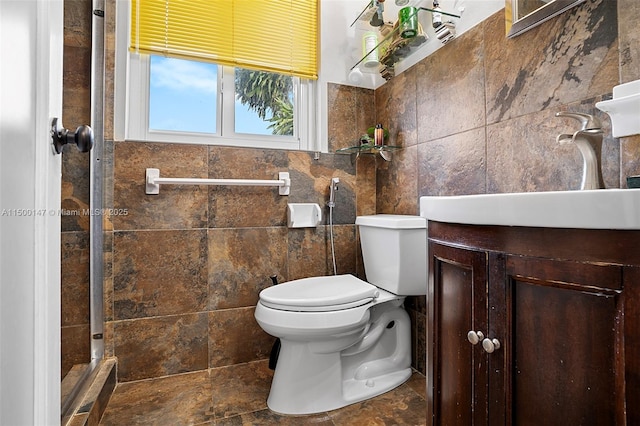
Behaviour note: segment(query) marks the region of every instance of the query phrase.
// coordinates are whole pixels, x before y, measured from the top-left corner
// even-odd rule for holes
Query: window
[[[116,57],[116,137],[131,140],[229,145],[268,148],[319,150],[316,121],[316,80],[278,73],[275,66],[264,67],[265,71],[232,67],[226,60],[213,61],[187,55],[166,56],[142,49],[130,52],[128,47],[131,30],[129,13],[132,9],[129,1],[117,2]],[[264,2],[265,7],[270,7],[279,2]],[[162,29],[162,22],[152,23]],[[141,15],[132,17],[139,21]],[[155,2],[144,2],[145,6]],[[239,2],[246,5],[253,2]],[[168,4],[174,0],[165,0]],[[139,37],[135,31],[133,37]]]
[[[319,149],[315,146],[315,82],[273,73],[239,69],[202,62],[148,55],[138,55],[129,53],[128,92],[125,139],[166,142],[213,144],[303,150]]]
[[[216,134],[218,126],[215,119],[217,115],[218,79],[218,67],[212,64],[155,56],[151,56],[149,74],[149,131],[169,131],[207,133]]]

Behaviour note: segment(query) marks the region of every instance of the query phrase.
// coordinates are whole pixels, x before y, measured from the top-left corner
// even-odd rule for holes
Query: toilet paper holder
[[[290,228],[317,227],[322,221],[322,211],[320,207],[317,203],[288,203],[287,208],[287,220],[289,229]]]

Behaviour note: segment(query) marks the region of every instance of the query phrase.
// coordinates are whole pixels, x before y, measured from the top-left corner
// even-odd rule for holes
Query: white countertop
[[[467,224],[542,227],[557,228],[602,229],[640,229],[640,189],[603,189],[599,190],[487,194],[456,196],[424,196],[420,198],[420,215],[432,221]]]

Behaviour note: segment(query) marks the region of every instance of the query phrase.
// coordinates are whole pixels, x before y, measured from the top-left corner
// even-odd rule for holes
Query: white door
[[[63,0],[0,0],[0,425],[59,425],[60,421],[60,220],[61,159],[52,150],[48,134],[52,117],[62,117]]]

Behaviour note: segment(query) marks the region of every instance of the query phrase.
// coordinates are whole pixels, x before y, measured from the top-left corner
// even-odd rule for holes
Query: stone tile
[[[66,66],[63,71],[63,83],[66,89],[78,89],[82,88],[89,89],[91,85],[91,41],[89,33],[89,38],[84,41],[84,43],[76,46],[68,44],[64,45],[64,55],[63,59]],[[91,100],[90,97],[83,102],[87,108],[91,109]],[[68,26],[65,31],[65,35],[70,33]],[[69,125],[69,128],[75,129],[75,125]],[[91,24],[89,18],[89,26]]]
[[[627,188],[626,177],[640,175],[640,135],[635,135],[630,137],[620,138],[621,146],[621,160],[622,168],[620,172],[620,182],[622,188]]]
[[[61,378],[65,376],[75,364],[85,364],[89,362],[91,358],[91,350],[90,346],[91,334],[89,323],[61,328]]]
[[[208,194],[209,210],[209,216],[208,227],[213,228],[282,226],[286,224],[286,207],[289,197],[279,195],[278,187],[242,186],[210,186]],[[288,171],[288,163],[287,152],[282,150],[270,150],[220,147],[210,146],[209,151],[209,178],[242,179],[277,179],[279,172]]]
[[[102,163],[103,167],[102,172],[103,179],[102,184],[103,188],[102,189],[103,194],[102,197],[103,206],[106,210],[103,216],[103,228],[104,232],[108,232],[113,231],[113,225],[112,218],[117,215],[111,215],[109,211],[114,205],[114,170],[113,166],[114,158],[114,141],[106,139],[104,141],[102,153]]]
[[[418,198],[417,187],[418,177],[417,158],[418,146],[414,145],[405,148],[394,153],[394,157],[393,161],[384,163],[383,167],[381,167],[382,159],[379,159],[376,182],[377,186],[377,194],[376,198],[377,204],[376,213],[401,214],[415,215],[418,214]]]
[[[543,111],[501,122],[487,127],[487,192],[525,192],[580,189],[583,159],[575,144],[558,144],[555,137],[561,133],[572,133],[580,128],[578,122],[571,119],[554,117],[557,109],[550,108]],[[618,142],[609,136],[608,120],[602,116],[605,134],[602,152],[605,187],[618,187],[619,163],[620,150]],[[576,103],[562,108],[570,111],[585,112],[598,115],[593,106],[595,102],[592,98],[582,104]]]
[[[391,425],[426,425],[426,404],[423,398],[426,392],[425,377],[417,372],[403,385],[381,396],[327,413],[320,413],[302,416],[290,416],[280,415],[269,410],[266,405],[272,374],[265,361],[227,367],[162,378],[118,384],[100,425],[185,424],[205,424],[222,426],[254,424],[272,424],[295,425],[305,424],[338,425],[370,424]]]
[[[440,49],[420,62],[416,67],[418,134],[418,143],[429,141],[483,126],[485,122],[484,52],[483,25],[478,25],[447,44],[446,48]]]
[[[318,203],[323,211],[324,224],[328,224],[329,219],[328,215],[329,210],[326,204],[329,200],[331,178],[336,177],[340,179],[338,192],[335,194],[334,223],[345,224],[355,224],[356,198],[356,166],[351,163],[350,156],[338,154],[321,154],[319,160],[314,159],[313,153],[291,151],[289,155],[290,172],[292,181],[292,192],[289,198],[289,202],[305,202]]]
[[[418,184],[418,196],[437,195],[465,195],[485,192],[486,158],[485,129],[481,128],[471,130],[418,145],[418,167],[419,171]]]
[[[555,136],[559,133],[557,127],[562,123],[551,108],[543,111],[501,122],[487,127],[487,138],[489,142],[487,148],[487,193],[512,192],[527,192],[574,189],[579,188],[582,172],[582,162],[580,153],[572,144],[563,145],[556,143]]]
[[[105,139],[113,140],[115,138],[114,133],[114,124],[113,120],[115,115],[114,108],[115,88],[114,84],[115,80],[115,33],[117,12],[116,7],[117,0],[108,0],[104,1],[105,17],[105,79],[104,96],[105,100],[104,107],[104,131]]]
[[[65,0],[64,5],[64,42],[65,46],[91,46],[91,25],[92,7],[91,2],[84,0]]]
[[[321,226],[317,228],[301,228],[289,229],[288,236],[288,274],[289,280],[292,280],[314,276],[321,276],[328,275],[332,273],[327,266],[328,257],[331,254],[326,251],[327,242],[329,237],[327,227]]]
[[[255,307],[220,310],[209,312],[209,367],[214,368],[260,360],[268,358],[275,339],[263,331],[256,321],[254,315]]]
[[[412,296],[405,299],[405,308],[410,317],[411,327],[411,342],[412,358],[411,367],[424,375],[426,371],[426,313],[419,310],[421,306],[427,304],[421,301],[427,298],[424,296]]]
[[[89,186],[90,167],[87,154],[79,152],[75,147],[67,146],[63,148],[62,163],[61,204],[60,220],[61,222],[61,229],[63,232],[78,231],[89,231],[90,225],[90,215],[84,213],[89,209],[89,197],[90,193]]]
[[[103,316],[105,322],[114,320],[114,297],[113,274],[113,232],[103,232]]]
[[[422,295],[423,296],[408,296],[405,300],[405,307],[409,310],[413,310],[422,314],[426,314],[426,296]]]
[[[369,127],[374,127],[376,123],[375,117],[376,113],[375,104],[375,91],[361,88],[357,88],[355,95],[355,105],[354,109],[355,113],[355,121],[353,128],[356,132],[357,139],[358,138],[367,131]]]
[[[618,20],[618,29],[620,62],[620,83],[624,83],[640,79],[640,32],[638,29],[638,22],[640,22],[640,3],[636,0],[617,0]]]
[[[329,152],[334,152],[339,149],[357,145],[360,136],[366,133],[367,129],[375,125],[375,99],[373,90],[329,83],[327,87],[328,140],[329,146]]]
[[[426,400],[426,379],[425,375],[420,373],[414,372],[410,379],[406,383],[409,387],[415,391],[421,397]]]
[[[159,168],[161,177],[176,177],[207,178],[207,146],[179,144],[127,142],[116,142],[114,148],[114,208],[124,213],[112,218],[114,230],[139,229],[176,229],[205,228],[207,223],[207,187],[194,185],[162,185],[158,195],[145,195],[145,168]]]
[[[165,425],[177,425],[196,424],[205,422],[212,418],[208,414],[211,407],[212,397],[211,383],[208,371],[197,372],[161,378],[150,381],[142,381],[127,383],[119,383],[111,399],[100,424],[104,426]]]
[[[375,97],[376,101],[376,122],[382,124],[384,128],[389,131],[389,138],[384,143],[388,145],[407,147],[417,144],[417,134],[416,79],[416,67],[413,67],[408,70],[395,77],[376,90]]]
[[[104,332],[104,348],[105,352],[104,357],[115,357],[115,333],[114,331],[115,327],[115,323],[112,319],[106,322],[105,320],[103,334]]]
[[[287,228],[281,227],[265,228],[209,229],[207,234],[208,238],[208,258],[209,306],[210,310],[255,306],[259,299],[259,291],[272,285],[271,276],[275,275],[279,283],[287,280]]]
[[[302,228],[289,230],[289,280],[292,280],[314,276],[333,275],[333,265],[331,252],[330,231],[328,226],[322,226],[317,228]],[[334,225],[334,243],[336,255],[336,268],[338,274],[356,273],[357,242],[354,225]]]
[[[339,149],[349,147],[355,145],[358,137],[358,129],[354,129],[355,115],[355,100],[357,88],[339,84],[327,83],[327,131],[329,151],[334,152]]]
[[[67,326],[85,324],[89,324],[89,292],[90,288],[89,281],[89,236],[87,232],[63,232],[61,235],[61,326]]]
[[[426,314],[417,312],[411,325],[415,332],[416,339],[414,345],[413,369],[414,368],[423,375],[426,375],[427,369],[427,323]],[[422,387],[426,387],[423,382]]]
[[[114,322],[114,338],[115,354],[118,359],[118,382],[124,382],[170,375],[207,369],[208,363],[208,338],[208,319],[206,313],[190,314]]]
[[[356,162],[356,216],[376,214],[376,157],[369,155],[359,156]]]
[[[357,258],[359,250],[359,244],[357,240],[356,225],[334,225],[334,242],[336,265],[337,274],[356,274],[357,268]],[[329,238],[327,248],[327,267],[330,271],[329,274],[333,274],[333,262],[331,252],[331,243]],[[327,232],[331,232],[329,228]]]
[[[114,234],[113,284],[114,288],[114,317],[118,320],[201,311],[206,309],[208,300],[207,261],[207,239],[206,230],[164,231],[121,231]]]
[[[485,21],[485,56],[487,111],[487,123],[494,123],[561,104],[565,104],[609,93],[618,80],[618,54],[616,1],[597,0],[585,3],[513,39],[505,39],[504,26],[498,21],[503,19],[502,13],[497,13]]]
[[[402,425],[410,425],[415,426],[427,424],[426,419],[426,401],[419,395],[406,383],[394,390],[371,399],[348,406],[328,413],[336,425],[345,425],[370,424],[391,426]]]
[[[91,113],[91,41],[90,36],[77,45],[65,44],[63,54],[63,61],[64,65],[63,74],[63,84],[64,88],[63,97],[63,110],[64,116],[63,125],[71,130],[82,124],[90,125]],[[75,146],[65,147],[65,152],[78,150]],[[68,26],[65,30],[65,38],[72,31]],[[89,156],[82,154],[87,163]]]
[[[269,370],[267,361],[261,361],[219,368],[210,370],[212,389],[214,390],[212,411],[216,420],[236,415],[267,409],[266,402],[270,389],[273,372]]]
[[[307,425],[317,425],[336,426],[331,418],[327,413],[323,413],[301,416],[281,415],[266,409],[214,421],[215,426],[268,425],[294,426]]]

